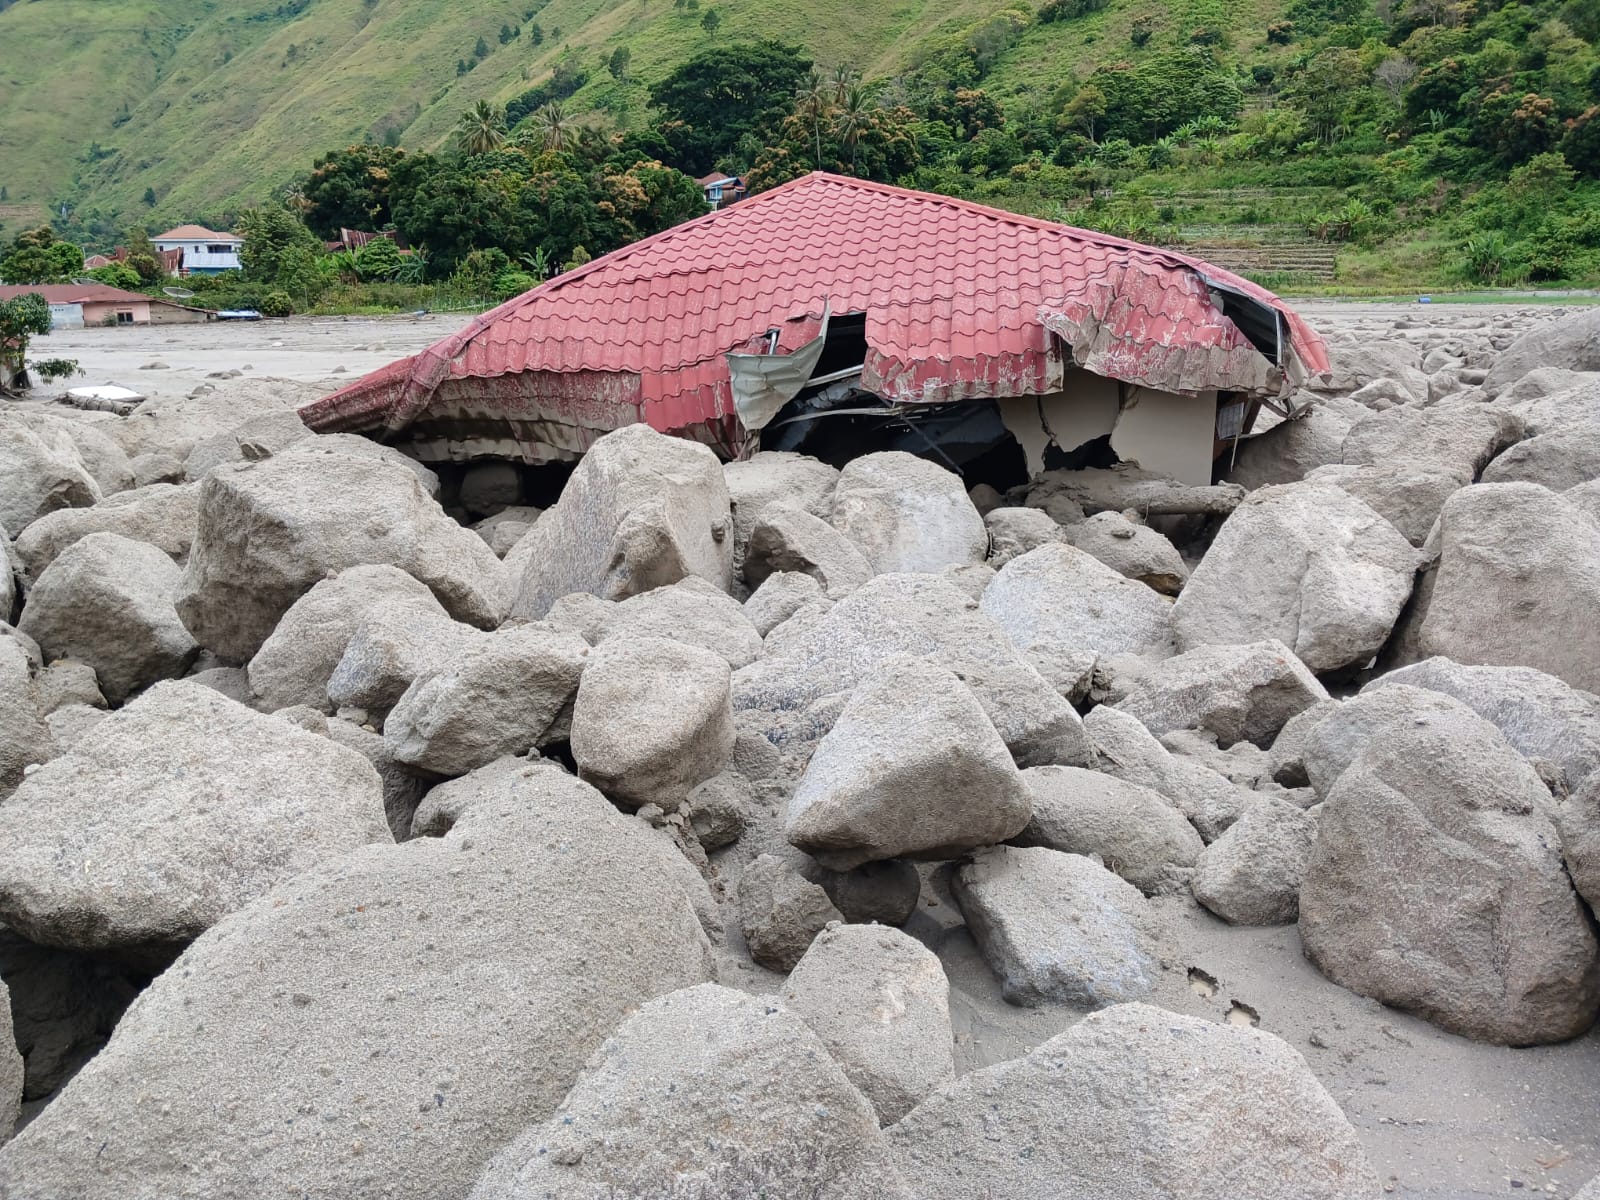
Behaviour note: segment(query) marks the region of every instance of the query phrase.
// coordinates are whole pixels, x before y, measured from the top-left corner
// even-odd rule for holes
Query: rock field
[[[1600,638],[1600,309],[1310,308],[1335,367],[1223,457],[1219,486],[1190,490],[1132,471],[1051,472],[1004,495],[904,453],[867,454],[843,468],[766,452],[725,466],[708,449],[633,425],[601,438],[541,508],[503,463],[433,471],[364,438],[306,432],[293,412],[345,373],[241,371],[212,340],[187,368],[181,332],[159,347],[177,369],[128,417],[34,399],[0,403],[0,1197],[9,1200],[758,1200],[1321,1200],[1600,1195]],[[261,352],[376,334],[302,322],[243,335]],[[90,368],[124,369],[139,351],[75,335]]]

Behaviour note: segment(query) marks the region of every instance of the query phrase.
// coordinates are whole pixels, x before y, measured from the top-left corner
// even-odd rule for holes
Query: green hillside
[[[0,225],[5,239],[51,216],[61,232],[99,249],[133,226],[235,222],[248,207],[293,193],[291,221],[327,238],[342,224],[391,224],[428,254],[411,268],[436,284],[473,259],[465,294],[494,294],[578,256],[617,246],[698,210],[698,192],[674,169],[738,171],[758,190],[818,166],[957,195],[1190,251],[1280,287],[1402,288],[1505,284],[1600,285],[1600,6],[1593,0],[952,0],[320,0],[0,0]],[[319,292],[305,263],[279,273],[275,252],[247,275],[309,307]],[[321,278],[351,282],[359,272],[349,264],[320,263]],[[484,129],[480,143],[462,142],[468,112]],[[347,147],[325,170],[307,178],[314,159]],[[812,60],[823,78],[797,94]]]

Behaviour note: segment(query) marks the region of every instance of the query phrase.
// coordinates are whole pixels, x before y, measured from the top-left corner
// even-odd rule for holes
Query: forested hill
[[[494,250],[537,271],[646,233],[694,208],[680,172],[737,171],[759,188],[818,166],[955,194],[1149,240],[1193,246],[1270,282],[1432,283],[1600,283],[1600,4],[1590,0],[930,0],[419,0],[0,0],[0,220],[7,237],[49,212],[63,233],[99,245],[136,226],[235,221],[246,206],[285,201],[321,235],[343,222],[393,226],[428,252],[430,278],[452,273],[473,250]]]

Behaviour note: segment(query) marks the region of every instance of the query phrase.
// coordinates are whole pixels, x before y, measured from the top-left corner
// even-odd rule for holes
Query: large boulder
[[[155,681],[180,676],[200,649],[173,607],[182,577],[181,569],[158,548],[111,533],[94,533],[72,544],[42,573],[30,593],[18,628],[36,640],[49,658],[74,658],[93,668],[104,696],[114,706]]]
[[[725,484],[731,503],[735,533],[735,569],[742,568],[746,548],[755,525],[770,506],[778,504],[801,509],[823,519],[830,516],[839,473],[837,468],[813,458],[790,452],[760,451],[745,460],[730,462],[722,466]]]
[[[383,736],[369,727],[336,717],[326,720],[327,736],[336,743],[362,755],[378,774],[381,785],[385,816],[391,834],[396,842],[410,839],[415,814],[427,790],[427,783],[398,761],[387,748]],[[306,713],[311,710],[301,708],[287,711]],[[320,728],[311,730],[320,734]]]
[[[1067,541],[1065,529],[1047,513],[1039,509],[1026,507],[998,507],[984,513],[984,523],[989,535],[990,547],[987,562],[997,570],[1013,559],[1040,546]]]
[[[1559,801],[1554,810],[1554,816],[1560,836],[1562,854],[1575,888],[1594,911],[1600,908],[1600,772],[1596,772],[1572,794]]]
[[[1373,1200],[1379,1185],[1355,1131],[1298,1053],[1280,1039],[1262,1030],[1183,1016],[1143,1004],[1122,1004],[1091,1015],[1017,1060],[975,1071],[916,1109],[887,1132],[900,1171],[914,1195],[950,1200],[1183,1200],[1201,1197],[1238,1200]]]
[[[1028,769],[1022,773],[1032,802],[1032,814],[1026,827],[1012,841],[1016,845],[1042,846],[1067,853],[1100,858],[1107,867],[1148,895],[1174,890],[1186,880],[1205,846],[1192,825],[1166,798],[1151,789],[1095,771],[1072,767],[1048,766]]]
[[[271,634],[247,664],[250,688],[264,709],[273,710],[302,704],[321,709],[329,706],[328,685],[355,634],[371,610],[388,600],[406,600],[433,611],[441,621],[449,618],[427,587],[400,569],[387,565],[360,565],[318,582],[288,608]]]
[[[1340,404],[1317,402],[1300,409],[1294,418],[1284,420],[1260,433],[1242,439],[1231,456],[1226,478],[1249,489],[1297,482],[1324,465],[1341,462],[1343,441],[1355,417],[1364,414],[1362,409]]]
[[[134,487],[135,474],[128,457],[119,443],[107,430],[115,430],[119,422],[112,418],[89,417],[70,409],[57,410],[71,416],[22,409],[15,414],[47,439],[56,434],[63,434],[70,440],[86,470],[93,479],[105,498]]]
[[[885,662],[863,678],[816,749],[789,804],[785,827],[786,838],[825,865],[842,871],[868,862],[902,857],[948,859],[976,847],[1001,842],[1021,831],[1030,817],[1029,791],[1007,748],[972,692],[948,668],[910,657]]]
[[[1181,648],[1255,643],[1272,637],[1286,645],[1314,672],[1366,664],[1385,643],[1412,589],[1413,578],[1423,559],[1394,526],[1363,502],[1336,486],[1315,481],[1258,489],[1229,516],[1173,607],[1171,624]]]
[[[1335,395],[1352,393],[1378,380],[1406,381],[1414,390],[1416,380],[1426,378],[1422,374],[1422,353],[1418,347],[1404,340],[1378,337],[1355,331],[1342,331],[1328,338],[1330,371],[1308,379],[1307,387],[1312,391]],[[1425,389],[1414,397],[1418,400],[1427,399]]]
[[[1325,688],[1287,646],[1275,639],[1245,644],[1205,645],[1155,664],[1141,674],[1116,708],[1139,719],[1158,738],[1176,730],[1203,729],[1215,733],[1222,747],[1244,740],[1265,748],[1290,717],[1328,696]]]
[[[417,678],[449,667],[489,635],[480,630],[452,619],[431,595],[422,598],[399,590],[368,608],[348,638],[344,650],[326,684],[327,702],[334,707],[384,712],[393,707]],[[342,629],[335,627],[335,641]]]
[[[1438,566],[1416,633],[1416,657],[1444,656],[1464,665],[1532,666],[1587,692],[1600,691],[1600,623],[1593,620],[1595,595],[1600,594],[1600,525],[1566,498],[1532,483],[1508,483],[1465,487],[1450,497],[1441,513]]]
[[[80,738],[69,751],[30,774],[3,807],[7,836],[0,850],[0,921],[34,941],[74,949],[156,957],[171,952],[288,877],[365,843],[390,840],[378,777],[362,756],[245,707],[189,681],[158,684]]]
[[[1369,506],[1398,530],[1414,546],[1423,547],[1445,502],[1453,493],[1471,482],[1471,477],[1457,469],[1401,460],[1368,465],[1328,465],[1314,470],[1306,477],[1308,482],[1331,484]]]
[[[730,696],[730,672],[726,660],[703,648],[659,637],[609,640],[593,651],[579,683],[572,717],[571,748],[579,773],[614,800],[634,806],[654,804],[671,813],[696,785],[722,771],[732,752],[735,734]]]
[[[970,688],[1019,764],[1086,763],[1089,752],[1081,721],[1070,705],[1023,659],[1002,628],[948,581],[930,575],[880,575],[776,644],[773,639],[801,621],[798,616],[773,631],[764,658],[739,672],[735,684],[735,709],[749,713],[767,737],[776,743],[813,741],[827,730],[795,732],[795,724],[817,701],[849,691],[878,664],[905,655],[928,659],[950,669]]]
[[[532,528],[542,514],[542,510],[533,507],[511,506],[470,526],[504,562],[512,550]],[[513,578],[522,578],[520,573]]]
[[[528,561],[512,611],[518,616],[535,619],[544,616],[555,599],[573,592],[589,592],[616,601],[696,574],[725,591],[732,583],[733,531],[728,492],[721,465],[708,447],[658,433],[643,423],[617,429],[596,441],[571,475],[556,505],[547,510],[518,546],[527,546]]]
[[[1249,809],[1200,855],[1192,885],[1195,898],[1210,911],[1232,924],[1265,926],[1295,923],[1298,916],[1300,887],[1316,836],[1316,820],[1294,804],[1267,795]]]
[[[1325,800],[1340,776],[1373,740],[1383,737],[1388,727],[1431,715],[1447,717],[1461,706],[1453,698],[1424,689],[1405,685],[1394,685],[1362,693],[1348,700],[1316,706],[1297,717],[1294,728],[1286,728],[1284,735],[1299,745],[1284,762],[1273,756],[1275,778],[1285,767],[1297,764],[1306,784],[1313,788],[1319,799]]]
[[[775,572],[798,572],[815,577],[828,597],[838,599],[862,585],[876,572],[856,544],[822,518],[800,509],[776,503],[767,507],[750,532],[743,563],[743,576],[749,587],[756,588]]]
[[[1522,436],[1522,422],[1511,413],[1488,405],[1460,405],[1394,408],[1364,417],[1353,424],[1346,436],[1342,452],[1344,464],[1375,465],[1390,461],[1423,463],[1472,479],[1493,457]]]
[[[292,604],[326,576],[363,564],[390,564],[426,583],[455,618],[492,629],[504,614],[505,600],[499,561],[481,539],[446,516],[412,472],[389,462],[340,454],[283,455],[252,464],[217,467],[201,485],[200,517],[177,609],[199,642],[224,658],[243,663],[255,655]]]
[[[1555,428],[1517,443],[1496,457],[1482,472],[1482,481],[1486,483],[1521,482],[1535,483],[1559,492],[1600,478],[1600,408],[1591,408],[1584,418],[1568,420]],[[1591,405],[1600,405],[1600,387],[1584,389]]]
[[[870,925],[841,925],[823,930],[785,981],[782,1002],[808,1023],[850,1079],[873,1105],[880,1123],[886,1126],[897,1121],[926,1097],[955,1082],[954,1039],[949,1010],[949,983],[939,958],[918,941],[894,929]]]
[[[1074,545],[1048,544],[1007,562],[984,590],[980,607],[1030,659],[1064,650],[1094,656],[1128,654],[1162,659],[1174,652],[1171,624],[1174,605],[1143,584],[1127,578]]]
[[[296,443],[315,436],[293,408],[260,413],[231,428],[198,441],[185,459],[185,473],[190,480],[200,480],[212,469],[225,463],[255,461],[283,451]]]
[[[1369,734],[1329,791],[1318,816],[1318,834],[1300,891],[1300,931],[1308,957],[1335,982],[1397,1008],[1414,1011],[1457,1034],[1514,1046],[1563,1040],[1585,1032],[1600,1009],[1600,960],[1590,921],[1563,868],[1546,789],[1532,768],[1492,725],[1458,702],[1436,695],[1437,702],[1391,720]]]
[[[674,584],[654,589],[613,604],[588,596],[605,614],[593,639],[595,644],[615,638],[661,637],[708,649],[727,660],[731,668],[738,669],[759,658],[762,652],[762,636],[746,615],[742,605],[728,594],[698,576],[689,576]],[[579,593],[562,601],[576,600],[587,593]]]
[[[797,965],[817,936],[831,924],[844,920],[821,885],[805,879],[792,863],[772,854],[762,854],[749,863],[740,875],[737,891],[738,918],[747,949],[754,961],[773,970],[787,973]]]
[[[458,776],[508,755],[524,753],[536,744],[576,692],[589,648],[582,638],[569,632],[532,625],[504,629],[477,639],[470,650],[447,668],[416,678],[388,715],[384,728],[384,743],[397,761],[435,775]]]
[[[600,1200],[604,1197],[636,1197],[802,1195],[819,1200],[906,1200],[886,1161],[885,1145],[869,1104],[798,1016],[768,1001],[708,983],[652,1000],[627,1019],[596,1053],[558,1110],[541,1124],[528,1129],[495,1158],[471,1193],[470,1200]]]
[[[1136,580],[1165,595],[1178,595],[1189,575],[1189,570],[1175,546],[1159,532],[1120,513],[1101,512],[1067,528],[1065,540],[1127,578]]]
[[[1255,793],[1243,789],[1200,761],[1171,753],[1136,717],[1102,704],[1087,715],[1083,724],[1093,746],[1095,769],[1115,779],[1149,789],[1168,801],[1188,820],[1206,843],[1214,840],[1257,801]]]
[[[694,871],[640,822],[617,813],[592,789],[557,770],[534,770],[472,803],[450,835],[397,847],[370,847],[301,873],[205,934],[139,997],[106,1047],[0,1157],[0,1193],[17,1200],[242,1199],[276,1194],[291,1180],[297,1195],[322,1200],[382,1195],[391,1200],[430,1200],[467,1194],[489,1160],[530,1125],[550,1117],[576,1080],[585,1061],[627,1013],[655,996],[710,978],[710,952],[689,890]]]
[[[1535,369],[1556,368],[1581,372],[1600,372],[1600,309],[1584,309],[1559,320],[1542,324],[1524,334],[1497,356],[1484,381],[1483,388],[1489,395],[1497,395]]]
[[[967,495],[959,477],[935,463],[904,452],[890,451],[867,454],[850,462],[840,473],[833,501],[831,523],[859,547],[875,573],[938,572],[944,568],[983,561],[989,547],[983,519]]]
[[[1142,997],[1155,988],[1161,960],[1162,927],[1155,911],[1137,889],[1089,858],[1040,847],[995,846],[980,851],[954,872],[953,889],[956,901],[978,947],[999,980],[1003,996],[1013,1004],[1032,1006],[1061,1002],[1096,1008]]]
[[[1396,685],[1428,689],[1459,700],[1496,727],[1511,745],[1538,767],[1542,762],[1555,770],[1562,790],[1574,791],[1600,769],[1600,705],[1552,675],[1528,667],[1465,666],[1439,656],[1387,673],[1365,686],[1363,694]]]
[[[224,434],[256,415],[295,409],[326,394],[323,385],[268,377],[241,379],[186,396],[161,396],[146,401],[113,427],[115,435],[130,459],[149,454],[163,454],[175,458],[180,467],[199,442]]]
[[[0,801],[8,796],[23,779],[26,767],[46,761],[53,755],[52,737],[39,706],[33,684],[33,666],[23,644],[16,639],[0,634]]]
[[[103,494],[82,460],[72,440],[63,429],[37,429],[16,413],[0,413],[0,525],[18,538],[32,522],[50,512],[64,508],[94,505]]]
[[[17,538],[16,549],[28,579],[37,579],[62,551],[78,540],[95,532],[113,533],[156,546],[181,565],[187,559],[198,520],[199,486],[157,483],[119,493],[89,507],[59,509],[36,520]]]

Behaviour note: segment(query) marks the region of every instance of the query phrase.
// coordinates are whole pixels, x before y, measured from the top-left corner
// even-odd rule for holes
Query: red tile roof
[[[101,303],[149,303],[154,299],[148,295],[130,292],[108,285],[97,283],[75,284],[19,285],[0,286],[0,300],[10,300],[26,294],[41,294],[49,304],[66,304],[82,302]]]
[[[825,300],[834,314],[865,312],[868,349],[863,385],[891,400],[913,403],[1041,393],[1061,377],[1061,338],[1075,363],[1099,374],[1170,391],[1241,390],[1264,396],[1286,392],[1299,377],[1328,369],[1322,340],[1270,293],[1238,277],[1183,255],[940,196],[818,172],[598,258],[494,309],[420,354],[391,364],[303,410],[315,430],[400,430],[430,411],[467,409],[474,418],[555,423],[574,429],[582,447],[610,428],[638,420],[731,447],[739,438],[725,354],[772,327],[785,327],[785,350],[813,337]],[[1284,317],[1286,371],[1272,365],[1222,312],[1207,282],[1270,304]]]

